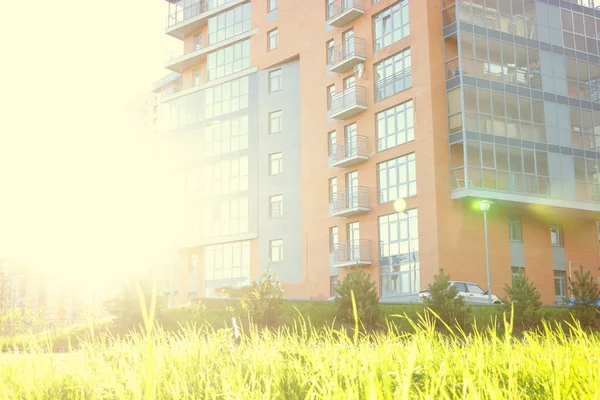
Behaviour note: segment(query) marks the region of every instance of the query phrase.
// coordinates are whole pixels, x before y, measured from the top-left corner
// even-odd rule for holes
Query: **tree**
[[[449,325],[456,322],[460,325],[462,325],[467,314],[463,297],[458,296],[459,292],[455,286],[450,284],[450,277],[444,273],[443,269],[440,269],[440,273],[434,276],[434,281],[429,287],[430,296],[424,300],[426,306],[436,313],[441,319]]]
[[[137,327],[144,324],[144,320],[142,310],[143,303],[149,316],[151,312],[152,302],[153,296],[155,299],[155,315],[158,316],[162,307],[161,295],[151,280],[143,280],[138,282],[131,282],[124,285],[119,293],[114,297],[106,301],[104,304],[108,311],[113,317],[115,322],[119,327],[128,328]]]
[[[592,326],[598,323],[598,320],[600,316],[600,311],[597,306],[598,302],[600,299],[600,289],[594,281],[590,271],[584,271],[583,265],[580,265],[579,271],[574,272],[575,279],[568,278],[570,294],[574,299],[574,308],[575,314],[582,324],[586,326]]]
[[[351,323],[355,322],[352,300],[352,293],[353,293],[357,311],[358,319],[367,327],[373,327],[378,323],[380,315],[380,308],[375,283],[370,279],[370,275],[356,267],[349,272],[341,283],[337,288],[337,292],[338,296],[335,301],[337,305],[337,316],[342,322]]]
[[[270,268],[268,268],[261,276],[258,281],[254,281],[251,286],[241,298],[241,304],[242,308],[252,319],[256,323],[267,326],[273,324],[277,319],[280,307],[283,301],[282,299],[283,291],[281,283],[276,278],[274,273],[270,272]]]
[[[513,280],[511,286],[505,285],[506,298],[502,299],[508,311],[513,310],[514,320],[520,323],[524,326],[532,326],[538,323],[539,318],[536,314],[541,305],[540,297],[540,293],[524,274],[518,274]]]

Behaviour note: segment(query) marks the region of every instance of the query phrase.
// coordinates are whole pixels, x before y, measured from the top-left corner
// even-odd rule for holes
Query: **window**
[[[381,297],[402,295],[417,294],[420,289],[418,231],[418,213],[415,208],[404,212],[380,216],[378,219],[379,227],[380,257],[381,289]]]
[[[246,40],[208,54],[207,59],[208,80],[213,80],[236,73],[250,67],[250,40]]]
[[[329,179],[329,202],[332,203],[337,195],[338,189],[337,181],[337,177],[334,177]]]
[[[550,231],[551,241],[552,246],[562,247],[563,245],[563,237],[562,228],[558,227],[551,227]]]
[[[245,197],[234,200],[226,200],[216,204],[206,204],[204,207],[204,215],[202,228],[204,237],[209,238],[221,236],[233,235],[248,232],[249,222],[248,198]]]
[[[330,252],[333,252],[336,248],[339,242],[338,231],[338,226],[334,226],[329,228],[330,245],[329,248]]]
[[[268,12],[270,12],[278,9],[278,0],[268,0]]]
[[[563,271],[554,270],[554,276],[555,296],[558,297],[566,297],[567,295],[566,280],[566,273],[567,272]]]
[[[273,176],[274,175],[278,175],[282,173],[283,172],[282,165],[282,153],[275,153],[269,155],[269,175]]]
[[[228,11],[219,14],[208,19],[208,37],[209,45],[217,43],[250,30],[251,26],[251,20],[250,3],[246,3]]]
[[[486,292],[486,291],[482,289],[482,288],[475,284],[469,283],[467,283],[468,292],[470,293],[477,294],[485,294]]]
[[[414,140],[414,124],[413,101],[411,100],[376,114],[377,151],[385,150]]]
[[[275,195],[270,197],[270,217],[273,218],[277,218],[283,216],[283,196],[281,195]]]
[[[383,99],[391,96],[411,87],[412,85],[411,62],[411,57],[410,48],[408,48],[376,64],[375,65],[375,101],[379,101]]]
[[[204,248],[204,269],[206,292],[209,296],[215,295],[213,289],[220,287],[224,283],[239,287],[250,282],[250,241],[244,241],[208,246]]]
[[[333,97],[335,94],[335,85],[331,85],[327,87],[327,109],[330,110],[331,110],[332,101]]]
[[[509,219],[509,240],[511,241],[518,242],[522,242],[522,232],[521,221],[520,217],[516,216],[510,216]]]
[[[271,134],[278,133],[282,131],[282,112],[283,111],[280,110],[269,113],[269,134]]]
[[[334,42],[333,38],[332,40],[329,40],[326,44],[327,58],[327,65],[331,65],[333,60]]]
[[[210,124],[206,126],[202,145],[205,157],[211,157],[238,151],[248,148],[249,125],[248,114],[236,119],[226,119],[217,124]]]
[[[345,78],[344,78],[343,82],[344,90],[354,87],[356,82],[355,75],[351,75]]]
[[[379,204],[395,201],[400,198],[404,198],[416,195],[417,190],[416,177],[415,155],[412,153],[407,155],[403,156],[378,164],[377,168],[378,172],[379,188]]]
[[[223,84],[206,89],[205,94],[205,118],[211,118],[231,113],[248,107],[249,99],[249,80],[247,76],[239,79],[230,81]]]
[[[407,0],[402,0],[373,16],[375,51],[380,50],[396,42],[409,35],[409,25],[408,2]]]
[[[223,158],[216,162],[205,164],[203,168],[203,178],[200,187],[204,193],[217,194],[226,194],[243,192],[248,190],[249,182],[249,166],[248,155],[239,157]]]
[[[201,84],[200,77],[200,69],[194,69],[192,73],[193,77],[193,86],[195,87],[200,85]]]
[[[518,276],[522,276],[525,275],[525,269],[524,267],[520,267],[512,266],[511,268],[511,272],[513,283]]]
[[[271,240],[270,243],[270,261],[274,263],[277,262],[282,262],[283,260],[283,239],[278,239],[276,240]]]
[[[197,51],[201,49],[201,35],[200,33],[193,35],[193,39],[194,51]]]
[[[278,70],[270,71],[269,74],[269,92],[273,92],[278,91],[282,89],[281,73],[281,69],[276,69]]]
[[[278,46],[278,30],[277,28],[272,30],[267,33],[268,39],[268,45],[267,47],[268,51],[275,50]]]
[[[336,297],[337,295],[338,280],[338,276],[331,276],[330,278],[331,296],[332,297]]]
[[[336,131],[333,131],[328,133],[328,153],[329,155],[333,155],[335,154],[334,149],[335,151],[336,139]]]
[[[466,287],[465,283],[461,282],[453,282],[452,285],[453,286],[457,288],[459,292],[466,292]]]

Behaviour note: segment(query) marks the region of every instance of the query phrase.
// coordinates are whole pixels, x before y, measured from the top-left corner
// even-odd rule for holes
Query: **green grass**
[[[517,340],[512,336],[510,323],[500,334],[492,328],[485,332],[440,334],[427,321],[411,322],[414,333],[402,333],[392,325],[387,335],[363,336],[341,330],[311,328],[305,320],[298,318],[290,326],[274,332],[251,330],[234,346],[230,330],[189,327],[172,332],[147,326],[148,334],[135,335],[118,340],[108,336],[90,333],[78,351],[64,355],[48,354],[43,344],[31,340],[23,350],[9,354],[0,354],[0,399],[309,399],[578,399],[598,399],[600,395],[600,337],[572,326],[568,332],[559,325],[533,333],[526,333]]]

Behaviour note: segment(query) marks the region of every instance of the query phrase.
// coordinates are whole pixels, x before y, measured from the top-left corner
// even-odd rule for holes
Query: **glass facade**
[[[392,56],[375,64],[375,82],[374,87],[375,101],[379,101],[412,87],[412,75],[410,47]]]
[[[412,209],[405,212],[380,216],[378,221],[379,225],[380,257],[381,291],[381,297],[409,295],[417,294],[420,289],[418,232],[418,213],[416,209]]]
[[[207,66],[208,80],[212,80],[236,73],[250,67],[250,40],[246,40],[218,50],[207,55]]]
[[[231,235],[235,235],[248,232],[249,226],[249,202],[247,196],[233,200],[225,200],[218,203],[208,204],[204,205],[203,232],[203,237],[208,238]]]
[[[207,88],[205,92],[205,112],[206,118],[211,118],[230,113],[243,109],[248,108],[249,102],[249,77],[244,77],[239,79],[233,80],[214,87]]]
[[[373,16],[373,29],[374,35],[375,51],[382,49],[403,38],[409,35],[409,23],[408,0],[402,0]]]
[[[516,193],[534,197],[546,197],[583,202],[598,202],[600,198],[600,178],[597,161],[600,157],[600,69],[599,46],[600,18],[596,18],[594,10],[569,3],[568,9],[540,1],[526,0],[470,0],[457,2],[444,9],[444,22],[448,27],[456,21],[455,30],[450,30],[445,37],[448,119],[450,140],[451,184],[453,189],[481,189]]]
[[[210,18],[208,21],[208,37],[209,45],[219,42],[243,33],[249,31],[251,27],[251,16],[250,3],[246,3],[235,8]]]
[[[413,100],[400,104],[392,108],[383,111],[376,114],[377,150],[382,151],[414,140],[414,121]]]
[[[208,246],[204,247],[204,261],[205,295],[208,297],[214,297],[214,293],[213,289],[223,286],[231,286],[238,287],[247,284],[251,281],[250,270],[250,241],[244,241]]]
[[[378,200],[380,204],[392,202],[400,198],[405,198],[417,195],[416,169],[415,154],[413,153],[396,158],[377,164],[379,192]]]

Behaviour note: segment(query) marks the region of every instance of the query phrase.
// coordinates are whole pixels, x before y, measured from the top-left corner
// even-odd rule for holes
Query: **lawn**
[[[310,329],[300,320],[291,328],[284,328],[274,332],[253,330],[234,343],[230,331],[205,328],[189,328],[171,332],[152,330],[147,335],[135,335],[120,341],[101,335],[86,340],[77,351],[66,355],[45,353],[42,345],[33,343],[18,353],[0,354],[0,399],[306,399],[460,399],[600,399],[600,337],[575,328],[567,332],[558,326],[535,333],[526,333],[517,339],[511,336],[510,324],[502,333],[439,334],[424,320],[410,334],[391,331],[387,334],[366,336],[333,329]]]

